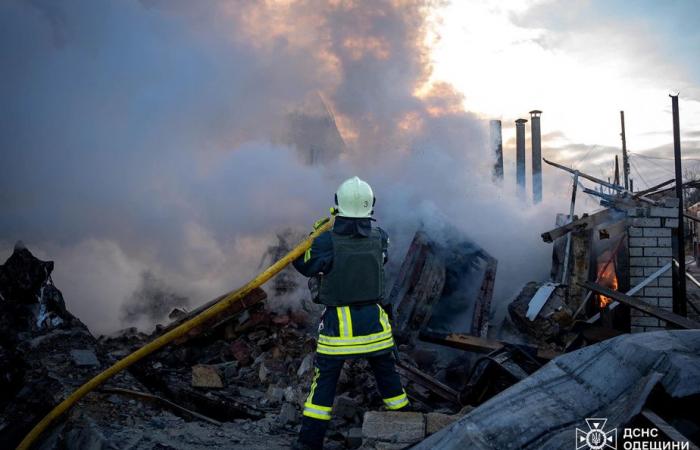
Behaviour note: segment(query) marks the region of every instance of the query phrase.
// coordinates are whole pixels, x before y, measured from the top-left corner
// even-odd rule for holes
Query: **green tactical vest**
[[[360,237],[341,235],[331,232],[333,247],[333,264],[330,272],[321,277],[319,297],[320,303],[329,306],[346,306],[356,304],[365,304],[373,302],[379,302],[384,296],[384,277],[382,242],[381,232],[373,228],[369,237]]]

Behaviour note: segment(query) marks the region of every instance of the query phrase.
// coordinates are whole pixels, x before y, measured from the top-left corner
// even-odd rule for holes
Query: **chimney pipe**
[[[541,143],[540,116],[543,111],[535,110],[530,111],[531,119],[531,141],[532,163],[532,177],[533,199],[533,203],[537,204],[542,201],[542,166]]]
[[[525,124],[528,120],[520,118],[515,121],[516,127],[516,170],[517,194],[521,199],[525,199],[525,183],[526,185],[525,176]]]
[[[503,163],[502,140],[502,125],[501,120],[490,120],[490,146],[491,150],[495,155],[495,163],[493,169],[493,179],[496,181],[502,181],[503,177]]]

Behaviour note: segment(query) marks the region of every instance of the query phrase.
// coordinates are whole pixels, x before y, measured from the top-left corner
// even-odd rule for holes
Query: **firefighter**
[[[314,365],[314,374],[309,394],[304,405],[302,424],[296,448],[309,449],[320,449],[331,417],[337,382],[345,360],[360,357],[367,358],[374,375],[385,407],[390,410],[400,410],[409,404],[394,365],[394,342],[387,312],[392,306],[381,304],[384,300],[385,275],[383,266],[386,262],[389,240],[385,230],[371,225],[375,197],[369,184],[355,176],[343,182],[335,194],[336,218],[332,230],[318,236],[309,250],[293,263],[295,267],[304,276],[310,277],[309,284],[314,301],[325,306],[321,321]],[[314,223],[315,229],[325,223],[326,219]]]

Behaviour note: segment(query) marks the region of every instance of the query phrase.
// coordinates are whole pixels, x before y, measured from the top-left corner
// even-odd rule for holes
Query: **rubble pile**
[[[576,305],[572,304],[564,286],[558,285],[552,292],[533,321],[529,319],[528,314],[530,302],[537,292],[546,283],[528,282],[517,296],[508,306],[509,317],[516,328],[533,343],[539,346],[562,350],[574,335],[571,331]]]
[[[274,448],[274,435],[282,443],[292,443],[301,419],[300,413],[314,372],[315,328],[322,310],[320,306],[272,311],[264,301],[268,295],[258,288],[233,307],[169,345],[132,366],[89,395],[71,410],[67,420],[47,434],[46,448],[60,447],[71,441],[78,448],[92,441],[104,444],[129,442],[132,448],[150,448],[160,440],[176,448],[183,445],[184,433],[159,433],[163,428],[198,429],[194,434],[211,445],[228,438],[228,444],[253,442],[256,436],[265,436],[265,443]],[[85,325],[67,311],[61,294],[51,281],[52,262],[40,261],[19,244],[13,254],[0,269],[2,304],[2,335],[0,361],[8,388],[2,392],[2,435],[5,446],[15,446],[37,421],[84,382],[102,370],[208,307],[218,299],[189,312],[177,309],[170,314],[171,323],[157,326],[149,335],[132,327],[110,336],[93,337]],[[340,448],[373,448],[374,442],[396,442],[395,438],[364,433],[365,412],[381,410],[383,406],[374,378],[365,359],[347,361],[338,384],[333,419],[327,442]],[[429,413],[451,417],[462,409],[457,396],[434,390],[431,383],[444,383],[464,372],[465,359],[439,360],[437,351],[405,344],[400,346],[400,365],[429,381],[405,384],[418,418],[429,425],[419,434],[424,437],[435,429],[434,421],[425,419]],[[125,429],[139,430],[125,434]]]
[[[555,243],[552,275],[569,283],[534,281],[525,285],[508,306],[507,319],[499,330],[488,330],[497,261],[474,242],[453,232],[438,242],[423,229],[417,232],[398,271],[388,298],[394,310],[393,326],[397,342],[397,369],[411,401],[410,411],[385,411],[372,374],[365,359],[348,360],[340,377],[325,449],[478,448],[499,448],[517,442],[518,448],[559,448],[584,418],[608,413],[618,426],[644,419],[660,426],[656,418],[664,416],[694,441],[700,436],[700,423],[689,408],[697,399],[698,332],[664,332],[610,339],[629,326],[630,309],[639,310],[680,328],[700,328],[699,323],[634,299],[624,238],[627,216],[605,211],[568,222],[542,236]],[[156,448],[289,448],[298,434],[302,410],[314,373],[315,330],[324,309],[305,298],[295,299],[287,309],[279,306],[300,292],[301,280],[291,269],[268,285],[271,297],[260,287],[181,337],[129,367],[86,396],[41,437],[39,449],[118,448],[147,449]],[[94,375],[217,303],[222,296],[193,310],[173,309],[170,323],[159,325],[148,335],[132,327],[110,336],[93,337],[87,327],[67,310],[61,294],[50,279],[54,263],[38,260],[20,242],[6,263],[0,266],[0,372],[4,387],[0,392],[0,447],[13,448],[46,413]],[[263,258],[273,260],[284,254],[293,238],[285,231]],[[569,259],[562,244],[567,233],[572,233]],[[634,283],[651,283],[639,275]]]
[[[0,268],[0,370],[3,380],[3,388],[0,392],[0,444],[14,443],[23,436],[52,406],[79,386],[83,380],[96,372],[100,364],[96,354],[96,342],[84,324],[67,310],[60,291],[53,285],[51,278],[53,263],[38,260],[19,242],[12,255]]]
[[[92,336],[87,327],[67,310],[61,293],[53,284],[51,277],[53,263],[38,260],[20,242],[6,263],[0,266],[0,371],[4,388],[0,390],[0,448],[14,448],[33,426],[56,405],[89,379],[147,340],[148,336],[133,329],[126,330],[117,338],[99,340]],[[253,449],[286,448],[295,436],[291,432],[257,436],[244,421],[219,422],[206,417],[159,396],[155,390],[151,390],[128,370],[118,374],[99,390],[90,394],[73,408],[61,421],[42,436],[40,449],[121,448],[145,449],[160,448],[230,448],[233,444]],[[118,340],[123,346],[113,345]]]
[[[261,302],[204,334],[177,345],[169,346],[134,366],[131,371],[144,385],[183,406],[201,412],[218,421],[243,420],[251,428],[266,433],[275,433],[285,430],[293,432],[300,422],[300,414],[313,374],[313,357],[316,343],[309,329],[310,315],[295,312],[281,313],[271,311]],[[338,385],[338,395],[334,410],[336,439],[344,439],[343,434],[353,427],[360,426],[363,414],[369,408],[379,408],[382,402],[374,386],[374,380],[364,360],[347,362]],[[109,355],[117,356],[139,347],[155,337],[130,333],[101,339],[101,345]]]

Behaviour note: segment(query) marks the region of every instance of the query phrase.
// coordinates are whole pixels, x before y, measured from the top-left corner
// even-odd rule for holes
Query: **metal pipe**
[[[540,118],[542,111],[534,110],[530,111],[531,119],[531,141],[532,163],[532,177],[533,199],[533,203],[537,204],[542,201],[542,170],[541,139]]]
[[[515,121],[516,125],[516,170],[517,192],[518,197],[524,200],[525,198],[525,183],[526,185],[525,176],[525,127],[526,119],[518,119]]]
[[[561,284],[566,284],[566,280],[568,273],[568,263],[570,252],[571,242],[571,238],[572,234],[570,231],[567,235],[567,240],[565,249],[564,266],[563,268]],[[574,175],[570,208],[569,223],[570,223],[574,220],[573,216],[574,214],[579,172],[575,171]]]
[[[491,150],[495,155],[495,161],[493,169],[493,179],[500,182],[503,178],[503,161],[502,138],[502,125],[501,120],[490,120],[490,138]]]
[[[673,312],[682,316],[687,316],[686,279],[685,275],[686,271],[685,265],[685,240],[684,211],[683,189],[681,156],[678,95],[670,95],[672,102],[673,130],[675,167],[676,189],[676,196],[679,202],[678,209],[678,227],[675,231],[676,241],[676,253],[675,258],[679,263],[674,281]]]

